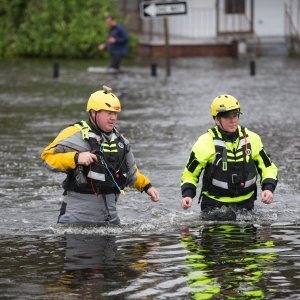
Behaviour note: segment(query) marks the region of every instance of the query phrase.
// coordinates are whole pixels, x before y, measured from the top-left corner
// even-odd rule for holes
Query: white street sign
[[[146,18],[162,17],[166,16],[179,15],[187,14],[187,5],[186,1],[179,1],[175,2],[141,2],[140,7],[140,11],[141,17]]]

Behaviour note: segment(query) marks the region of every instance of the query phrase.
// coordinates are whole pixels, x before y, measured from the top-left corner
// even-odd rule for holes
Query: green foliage
[[[114,1],[107,0],[5,0],[0,0],[0,57],[14,56],[41,57],[81,58],[98,57],[108,55],[104,52],[99,52],[96,45],[106,40],[108,29],[104,21],[104,16],[110,13],[117,15],[117,9]],[[130,49],[133,50],[137,40],[133,37],[130,42]]]
[[[19,27],[23,20],[23,13],[26,8],[27,1],[21,0],[0,0],[0,56],[8,56],[9,52],[9,48],[12,46],[16,32],[17,28]]]
[[[131,33],[129,33],[129,57],[134,57],[136,48],[138,44],[139,40],[138,41],[138,37]]]

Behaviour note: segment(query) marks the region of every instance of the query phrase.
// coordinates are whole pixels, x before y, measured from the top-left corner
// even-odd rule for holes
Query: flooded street
[[[249,61],[226,58],[207,58],[173,60],[172,76],[166,79],[164,68],[158,67],[158,77],[150,77],[150,67],[133,67],[121,75],[108,75],[86,72],[89,66],[96,66],[97,62],[87,61],[60,61],[60,78],[52,79],[52,61],[22,60],[0,63],[0,123],[2,131],[0,137],[0,263],[0,299],[300,299],[300,196],[299,192],[300,172],[299,96],[300,60],[272,57],[257,59],[257,76],[249,76]],[[85,110],[89,94],[101,88],[103,84],[110,86],[122,102],[122,111],[119,116],[118,127],[131,142],[137,163],[142,172],[149,177],[161,194],[161,202],[151,203],[146,195],[133,190],[127,190],[126,195],[120,197],[118,207],[122,226],[108,228],[93,226],[64,226],[56,224],[62,198],[61,183],[65,175],[51,173],[42,167],[40,156],[42,149],[52,141],[60,130],[68,125],[87,118]],[[198,136],[214,125],[210,113],[210,102],[220,93],[230,93],[240,101],[242,109],[241,124],[260,135],[265,146],[279,170],[279,183],[275,192],[275,201],[270,205],[263,205],[258,198],[254,212],[248,215],[238,215],[236,222],[210,222],[200,220],[200,210],[196,197],[190,210],[181,209],[180,177],[192,147]]]

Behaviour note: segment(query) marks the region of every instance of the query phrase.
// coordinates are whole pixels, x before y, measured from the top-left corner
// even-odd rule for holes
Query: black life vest
[[[239,136],[239,142],[236,150],[232,151],[226,148],[225,141],[218,136],[217,129],[214,127],[209,130],[213,137],[215,148],[215,158],[212,164],[208,163],[205,169],[203,177],[203,186],[202,191],[206,191],[210,194],[216,197],[235,197],[245,195],[253,191],[256,191],[256,183],[258,172],[255,163],[252,158],[250,139],[246,133],[245,128],[241,126],[241,133]]]
[[[82,126],[86,131],[86,126],[88,126],[88,132],[82,132],[82,135],[85,141],[89,143],[91,150],[97,157],[98,161],[93,163],[89,166],[80,166],[70,173],[69,182],[67,190],[72,190],[79,193],[98,194],[103,194],[118,193],[122,192],[130,178],[128,178],[128,173],[129,171],[126,160],[126,155],[129,150],[129,146],[115,128],[113,131],[111,141],[104,141],[103,137],[100,137],[94,133],[88,125],[84,122],[79,122],[77,126],[78,127]],[[81,183],[75,178],[82,177],[83,175],[86,181]]]

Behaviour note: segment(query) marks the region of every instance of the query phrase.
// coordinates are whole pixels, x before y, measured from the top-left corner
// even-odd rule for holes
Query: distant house
[[[288,55],[288,53],[297,53],[299,49],[300,15],[300,0],[186,0],[187,6],[187,14],[167,17],[169,36],[169,42],[172,56],[237,56],[238,54],[251,53],[259,55]],[[165,42],[164,35],[164,17],[141,18],[138,11],[141,1],[118,1],[124,13],[128,17],[129,25],[140,37],[140,43],[139,47],[141,55],[155,57],[163,56]],[[154,2],[169,2],[160,0]]]

